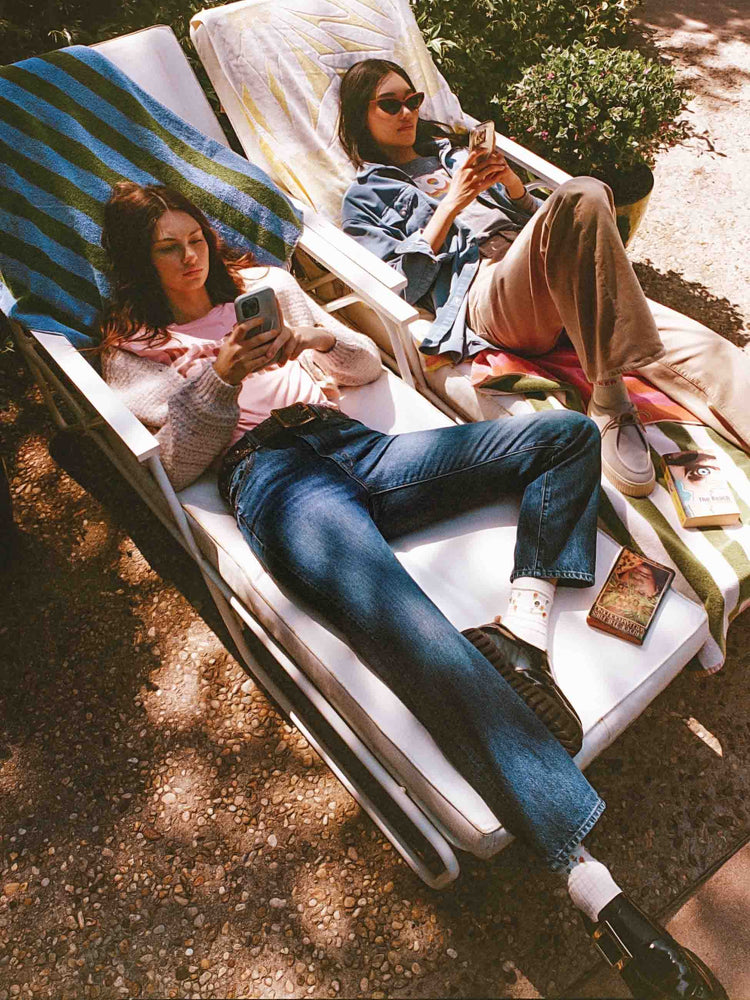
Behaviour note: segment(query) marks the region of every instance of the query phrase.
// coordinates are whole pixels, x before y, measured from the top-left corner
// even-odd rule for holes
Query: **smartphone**
[[[483,154],[488,154],[494,151],[495,145],[495,129],[494,122],[490,120],[479,124],[470,131],[469,140],[469,151],[472,152],[476,150]]]
[[[236,318],[238,323],[260,316],[262,321],[260,326],[251,331],[251,336],[274,329],[281,329],[281,319],[275,294],[272,288],[264,286],[252,292],[240,294],[234,301]],[[283,346],[268,363],[268,365],[275,364],[279,362],[283,353]]]
[[[241,294],[234,301],[236,318],[238,323],[260,316],[262,320],[261,325],[252,331],[252,336],[275,328],[280,330],[281,322],[274,290],[266,285],[251,292]]]

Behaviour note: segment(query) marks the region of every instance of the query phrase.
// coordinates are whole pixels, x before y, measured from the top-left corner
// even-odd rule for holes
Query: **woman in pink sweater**
[[[325,314],[281,268],[251,268],[252,261],[224,249],[202,212],[175,190],[125,183],[116,188],[106,210],[103,241],[112,261],[113,299],[103,324],[105,376],[140,418],[157,429],[166,470],[178,490],[218,462],[220,489],[253,552],[277,581],[343,634],[362,660],[386,682],[439,742],[444,752],[510,830],[527,841],[553,870],[560,872],[607,953],[623,959],[629,982],[651,996],[722,997],[725,993],[705,965],[641,913],[581,844],[605,806],[571,759],[583,740],[580,719],[554,681],[546,649],[546,625],[555,585],[589,586],[593,583],[600,468],[598,431],[590,418],[566,410],[399,435],[381,434],[346,416],[332,402],[336,383],[361,384],[381,376],[380,360],[374,345]],[[510,492],[521,494],[511,606],[502,623],[471,630],[471,640],[456,630],[401,566],[386,540]],[[259,318],[235,323],[233,299],[258,283],[273,286],[282,318],[279,328],[258,334]],[[493,659],[491,663],[473,644],[476,639]]]

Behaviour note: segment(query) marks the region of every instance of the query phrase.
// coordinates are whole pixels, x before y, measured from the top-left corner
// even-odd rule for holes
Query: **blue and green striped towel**
[[[293,251],[301,229],[298,215],[288,199],[264,172],[213,139],[208,138],[151,97],[103,56],[87,47],[75,46],[0,68],[0,276],[16,299],[10,314],[30,327],[64,333],[77,347],[93,345],[98,315],[108,294],[105,257],[100,242],[104,206],[117,180],[167,184],[176,187],[198,204],[230,245],[252,251],[260,263],[283,264]]]

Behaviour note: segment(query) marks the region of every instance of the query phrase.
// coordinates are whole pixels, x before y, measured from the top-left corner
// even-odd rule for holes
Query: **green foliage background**
[[[595,174],[618,188],[622,172],[653,166],[656,153],[692,135],[692,129],[681,117],[690,96],[679,84],[672,66],[637,50],[634,16],[639,0],[411,0],[418,22],[437,64],[466,109],[479,118],[493,118],[504,133],[572,174]]]
[[[556,165],[572,173],[585,173],[600,177],[616,187],[618,177],[638,169],[641,163],[651,168],[659,151],[685,139],[692,133],[689,125],[679,118],[688,96],[676,85],[674,68],[646,58],[639,51],[592,47],[576,40],[571,46],[546,49],[541,62],[527,68],[499,105],[502,116],[511,123],[518,141],[553,159]]]
[[[686,129],[673,123],[688,99],[676,84],[672,69],[629,50],[633,44],[633,15],[639,0],[411,0],[416,18],[436,62],[466,109],[479,118],[494,118],[504,132],[516,136],[521,143],[574,173],[605,173],[609,164],[652,160],[655,152],[685,136]],[[88,44],[159,23],[172,26],[217,113],[220,106],[189,39],[189,18],[205,7],[217,6],[226,0],[31,0],[0,0],[0,65],[66,45]],[[549,62],[554,62],[554,78],[547,76]]]
[[[218,101],[189,39],[189,25],[191,17],[202,9],[220,5],[227,0],[30,0],[0,0],[0,66],[58,48],[76,44],[90,44],[157,24],[165,24],[172,27],[216,110]]]
[[[411,0],[418,23],[438,65],[465,107],[478,118],[498,117],[498,101],[521,76],[526,67],[538,63],[549,46],[566,46],[577,40],[585,40],[588,45],[609,48],[627,45],[631,34],[632,15],[640,0],[599,0],[589,3],[578,0]]]

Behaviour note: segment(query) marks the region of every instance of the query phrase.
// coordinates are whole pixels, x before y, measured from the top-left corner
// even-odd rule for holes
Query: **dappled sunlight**
[[[215,636],[201,620],[191,624],[184,633],[166,635],[159,638],[160,645],[152,645],[152,651],[159,659],[159,666],[150,673],[148,680],[140,689],[135,703],[142,705],[153,725],[179,731],[193,726],[199,721],[209,732],[212,728],[210,718],[205,715],[208,683],[204,675],[203,664],[210,668],[226,657],[226,651]],[[146,606],[142,615],[144,630],[137,633],[134,640],[137,646],[157,639],[160,595],[156,594],[151,606]]]
[[[357,920],[367,900],[352,890],[347,890],[338,870],[321,858],[321,862],[314,870],[302,872],[295,883],[293,897],[301,931],[318,947],[343,948],[347,941],[354,940],[353,923]],[[321,881],[328,881],[325,893],[320,893]]]
[[[119,556],[116,566],[116,572],[125,585],[134,586],[142,584],[147,580],[158,581],[158,577],[142,554],[134,545],[130,539],[123,538],[118,545]]]
[[[657,26],[675,31],[683,31],[707,33],[719,39],[744,38],[750,40],[750,13],[743,13],[737,3],[724,0],[661,0],[657,3],[648,3],[639,11],[640,19],[651,27]]]
[[[682,75],[692,91],[719,104],[727,100],[727,92],[736,91],[750,83],[750,74],[740,67],[747,66],[747,49],[750,44],[750,14],[740,15],[736,4],[712,0],[661,0],[657,3],[647,1],[638,12],[640,23],[659,37],[658,45],[661,53],[683,64]]]
[[[152,672],[148,682],[140,689],[139,698],[148,718],[152,725],[173,730],[188,729],[195,725],[201,711],[202,703],[198,669],[189,661],[182,661],[178,658],[164,658],[161,667]]]

